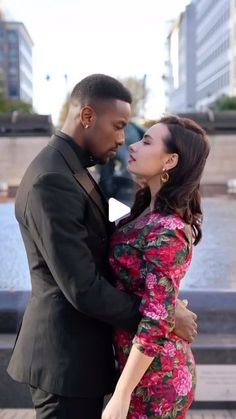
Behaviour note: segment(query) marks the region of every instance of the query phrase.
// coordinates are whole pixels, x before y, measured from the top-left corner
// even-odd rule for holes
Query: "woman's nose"
[[[134,148],[132,143],[128,148],[128,149],[130,153],[134,152]]]
[[[129,146],[129,152],[132,152],[130,153],[137,151],[138,145],[140,142],[141,141],[137,141],[133,143]]]

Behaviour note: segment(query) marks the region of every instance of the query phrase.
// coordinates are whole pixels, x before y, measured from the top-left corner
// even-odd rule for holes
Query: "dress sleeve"
[[[175,309],[180,280],[185,274],[187,266],[187,259],[189,252],[189,244],[183,228],[173,228],[159,227],[159,229],[152,228],[145,237],[143,252],[142,256],[146,263],[145,280],[145,289],[141,303],[140,310],[142,314],[142,318],[139,324],[133,343],[139,350],[148,356],[155,357],[160,348],[159,345],[163,343],[168,337],[169,333],[173,330],[175,323]]]

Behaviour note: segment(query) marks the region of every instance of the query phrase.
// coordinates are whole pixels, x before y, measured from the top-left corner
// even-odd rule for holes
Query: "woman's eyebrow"
[[[150,140],[154,139],[148,134],[146,134],[142,137],[145,139],[152,139]]]

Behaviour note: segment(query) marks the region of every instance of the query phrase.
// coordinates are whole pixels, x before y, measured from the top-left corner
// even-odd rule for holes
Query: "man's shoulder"
[[[71,172],[68,167],[61,154],[51,147],[47,145],[38,153],[29,165],[25,172],[19,187],[25,187],[26,185],[29,187],[39,180],[39,178],[50,173],[57,173],[63,175],[69,175]]]
[[[29,194],[36,186],[42,189],[48,186],[58,185],[59,186],[68,185],[72,188],[75,187],[75,182],[73,174],[67,165],[60,153],[56,150],[49,146],[45,146],[41,151],[32,161],[26,170],[20,183],[18,189],[16,197],[16,208],[21,208],[25,207]]]
[[[30,190],[34,189],[43,190],[45,189],[49,191],[51,190],[60,193],[60,191],[66,190],[68,191],[72,189],[77,191],[77,188],[74,187],[78,185],[74,181],[73,173],[64,173],[60,171],[51,169],[49,170],[43,171],[36,176],[33,180],[31,186]]]

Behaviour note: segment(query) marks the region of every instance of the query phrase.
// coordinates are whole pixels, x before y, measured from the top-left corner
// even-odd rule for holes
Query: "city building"
[[[191,111],[195,109],[195,80],[196,74],[195,70],[196,62],[195,37],[195,8],[194,4],[190,4],[186,8],[185,12],[181,14],[177,20],[172,25],[169,32],[166,43],[167,53],[167,59],[165,63],[165,73],[162,77],[166,83],[166,94],[168,102],[167,106],[167,110],[173,112],[185,111],[186,112]]]
[[[234,35],[236,20],[236,8],[235,1],[229,0],[199,0],[195,2],[196,20],[196,110],[204,110],[211,106],[218,98],[224,95],[231,96],[236,95],[236,71],[235,67],[236,59],[236,51],[235,46],[236,34]]]
[[[0,16],[0,91],[2,91],[7,98],[14,100],[21,100],[32,104],[33,87],[32,84],[32,50],[33,42],[28,32],[23,23],[7,20],[6,21],[2,13]]]
[[[187,6],[185,11],[172,26],[167,38],[167,46],[168,54],[167,67],[168,71],[164,77],[166,84],[166,94],[168,98],[167,110],[174,112],[188,112],[192,110],[205,111],[211,108],[217,99],[223,96],[232,96],[236,95],[236,4],[235,0],[192,0],[189,6]]]

